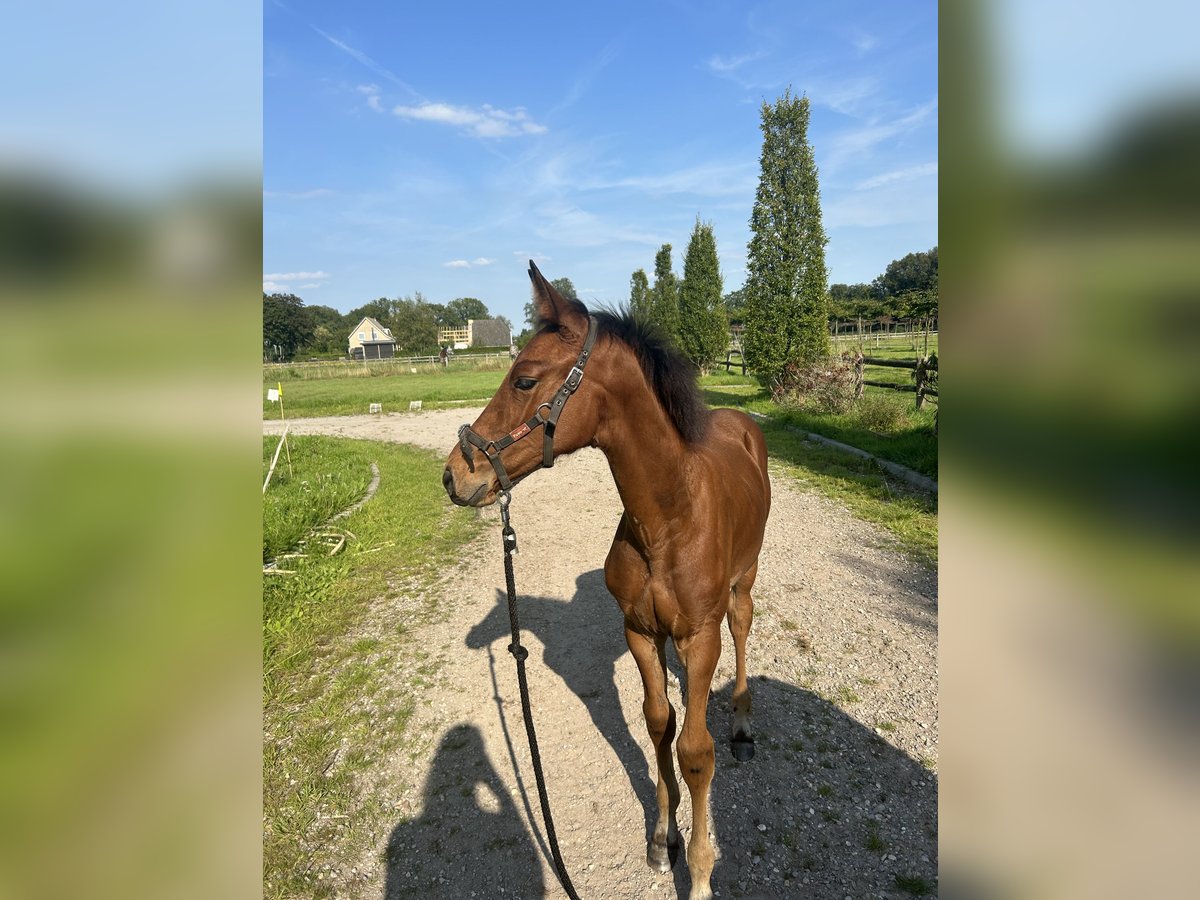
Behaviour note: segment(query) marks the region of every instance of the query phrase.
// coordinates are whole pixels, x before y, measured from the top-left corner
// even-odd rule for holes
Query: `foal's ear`
[[[532,284],[533,301],[537,309],[538,316],[542,322],[580,337],[586,334],[588,327],[586,313],[581,311],[582,304],[566,299],[542,274],[534,262],[529,260],[529,274]]]

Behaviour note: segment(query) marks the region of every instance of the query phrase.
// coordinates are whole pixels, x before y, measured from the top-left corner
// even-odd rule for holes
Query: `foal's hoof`
[[[744,762],[753,759],[755,752],[755,746],[754,739],[749,736],[742,735],[733,738],[731,741],[731,750],[735,759],[740,762]]]
[[[647,862],[650,868],[659,873],[670,872],[678,857],[679,849],[678,841],[674,844],[658,843],[652,840],[648,845],[647,856]]]

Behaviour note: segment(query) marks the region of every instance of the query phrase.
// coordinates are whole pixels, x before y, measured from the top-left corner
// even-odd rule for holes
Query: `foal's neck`
[[[679,517],[690,502],[687,475],[691,460],[691,452],[638,368],[634,375],[625,379],[621,389],[613,392],[612,401],[597,431],[597,445],[606,456],[615,482],[627,513],[649,542],[654,543],[654,536],[662,533],[666,525]]]

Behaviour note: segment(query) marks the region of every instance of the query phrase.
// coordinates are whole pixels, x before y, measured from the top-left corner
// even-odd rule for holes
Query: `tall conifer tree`
[[[677,343],[679,331],[678,281],[672,270],[671,252],[673,247],[669,243],[663,245],[657,253],[655,260],[655,279],[650,298],[650,311],[651,317],[671,340]]]
[[[650,292],[647,274],[643,269],[637,269],[631,277],[631,290],[629,307],[631,312],[635,315],[642,317],[648,316],[650,312]]]
[[[763,139],[760,180],[750,222],[752,236],[748,246],[744,345],[748,364],[762,378],[775,382],[790,362],[810,362],[829,354],[827,280],[824,251],[827,240],[822,224],[817,169],[807,133],[811,108],[807,96],[794,97],[789,89],[772,106],[764,102],[761,110]]]
[[[685,257],[683,278],[679,293],[679,342],[681,350],[700,369],[705,372],[726,349],[728,341],[728,326],[722,300],[723,280],[721,276],[713,227],[711,223],[702,223],[698,215]]]

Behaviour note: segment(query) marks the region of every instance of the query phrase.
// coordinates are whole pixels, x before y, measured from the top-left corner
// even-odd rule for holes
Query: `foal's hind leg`
[[[757,563],[732,586],[727,621],[734,642],[736,671],[732,702],[734,718],[731,734],[731,751],[738,761],[747,761],[753,758],[755,750],[750,724],[752,703],[746,675],[746,644],[753,617],[753,605],[751,590],[757,574]]]
[[[658,774],[657,785],[657,818],[647,850],[647,862],[655,871],[666,872],[671,869],[678,855],[679,841],[676,817],[680,796],[671,750],[676,728],[676,716],[666,694],[664,637],[653,638],[626,628],[626,639],[640,671],[644,688],[643,712],[655,750]]]

